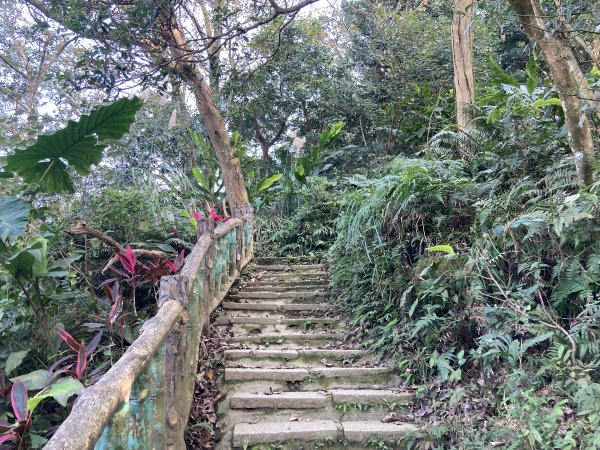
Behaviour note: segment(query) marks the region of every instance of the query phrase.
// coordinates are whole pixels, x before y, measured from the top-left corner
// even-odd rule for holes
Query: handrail
[[[124,354],[96,384],[87,388],[77,399],[70,414],[45,446],[46,450],[123,449],[185,449],[183,437],[192,402],[198,357],[198,348],[202,332],[207,326],[210,315],[222,300],[242,269],[253,257],[253,217],[251,207],[233,208],[234,218],[214,228],[212,220],[199,222],[198,240],[179,275],[162,277],[160,284],[157,314],[143,325],[141,333]]]

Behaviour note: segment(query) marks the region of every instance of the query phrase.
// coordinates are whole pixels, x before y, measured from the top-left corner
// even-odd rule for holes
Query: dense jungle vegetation
[[[305,255],[330,263],[333,293],[352,319],[355,338],[397,367],[419,400],[413,416],[429,425],[415,440],[415,448],[600,449],[600,187],[594,155],[600,141],[600,5],[594,0],[410,0],[340,0],[336,2],[151,1],[135,2],[0,0],[0,433],[0,448],[41,448],[67,414],[76,395],[100,377],[136,337],[143,322],[155,312],[155,294],[159,277],[178,272],[195,241],[198,221],[209,215],[221,220],[247,201],[255,207],[257,252],[261,255]]]

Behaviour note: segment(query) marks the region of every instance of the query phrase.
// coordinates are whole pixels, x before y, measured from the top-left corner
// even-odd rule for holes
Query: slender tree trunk
[[[471,24],[473,19],[473,0],[454,0],[454,12],[452,24],[452,42],[454,73],[454,80],[456,95],[457,124],[460,131],[464,131],[472,128],[473,126],[469,119],[468,111],[470,106],[474,104],[475,100],[475,89],[473,63],[473,33]]]
[[[583,108],[585,99],[592,100],[594,94],[586,80],[569,44],[560,33],[551,33],[546,27],[546,14],[539,0],[508,0],[509,4],[519,17],[529,38],[537,43],[549,68],[563,108],[568,135],[568,142],[575,159],[576,168],[579,179],[585,185],[593,184],[594,178],[593,170],[595,159],[595,154],[590,122]]]
[[[187,83],[195,97],[196,103],[214,149],[222,172],[228,201],[233,206],[242,206],[249,203],[246,187],[243,176],[240,160],[237,156],[233,147],[222,115],[215,103],[212,91],[207,81],[200,71],[198,65],[194,62],[192,53],[188,51],[185,37],[181,31],[174,15],[169,14],[169,10],[165,10],[165,21],[161,30],[163,37],[169,45],[169,49],[172,54],[173,67]]]

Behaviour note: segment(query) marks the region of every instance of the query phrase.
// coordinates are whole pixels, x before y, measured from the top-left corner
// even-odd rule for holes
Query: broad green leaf
[[[280,179],[281,179],[283,175],[281,172],[270,177],[266,178],[260,180],[257,185],[256,192],[259,193],[262,191],[267,189]]]
[[[195,177],[201,185],[206,191],[210,192],[210,185],[202,173],[198,168],[194,168],[193,167],[192,172]]]
[[[521,84],[517,80],[502,69],[494,59],[493,55],[490,53],[488,53],[488,60],[493,73],[497,79],[505,83],[513,86],[519,88]]]
[[[70,173],[72,169],[83,176],[90,173],[91,166],[99,163],[108,141],[120,138],[127,132],[135,119],[135,115],[142,105],[142,101],[136,97],[132,99],[123,98],[108,105],[94,109],[89,115],[83,115],[78,122],[69,121],[66,127],[50,135],[39,136],[36,142],[25,149],[16,151],[7,157],[6,170],[18,173],[25,181],[36,185],[36,190],[40,192],[57,193],[74,193],[74,186]]]
[[[69,398],[74,395],[79,395],[84,389],[83,383],[71,377],[68,378],[61,378],[50,386],[28,400],[27,406],[30,411],[34,411],[42,400],[49,397],[53,397],[61,406],[65,407]]]
[[[300,165],[304,168],[304,170],[303,174],[308,175],[310,175],[313,171],[314,166],[312,162],[309,158],[305,157],[301,157],[299,161]]]
[[[532,94],[535,90],[538,84],[539,78],[539,71],[537,66],[533,58],[530,58],[526,64],[526,70],[528,77],[526,84],[526,87],[529,94]]]
[[[42,436],[33,433],[29,433],[29,436],[31,440],[31,448],[34,449],[42,448],[48,441],[48,439]]]
[[[428,247],[427,250],[429,252],[443,252],[449,254],[453,254],[455,253],[452,247],[448,245],[435,245],[437,246]]]
[[[16,381],[21,381],[24,383],[28,390],[38,390],[43,389],[46,385],[50,377],[50,373],[48,370],[41,369],[13,378],[9,380],[14,383]]]
[[[5,366],[5,372],[7,376],[16,368],[20,365],[27,355],[30,349],[10,353],[6,361]]]
[[[544,107],[547,106],[561,106],[561,102],[559,98],[553,98],[549,99],[539,99],[533,102],[532,106],[538,108]]]
[[[30,208],[29,204],[22,200],[16,197],[0,197],[0,240],[5,241],[7,237],[17,237],[23,234],[27,226]]]

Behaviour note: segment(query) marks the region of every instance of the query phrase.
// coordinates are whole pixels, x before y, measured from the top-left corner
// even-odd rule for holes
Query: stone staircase
[[[216,324],[231,331],[225,356],[223,399],[218,406],[219,418],[224,430],[216,449],[326,449],[404,448],[400,442],[417,429],[414,425],[400,421],[404,408],[412,401],[412,394],[396,389],[401,382],[391,369],[376,364],[370,355],[344,342],[346,331],[344,319],[338,315],[327,294],[328,278],[324,265],[299,264],[297,260],[286,258],[256,258],[250,269],[250,279],[243,282],[240,291],[226,298]]]

